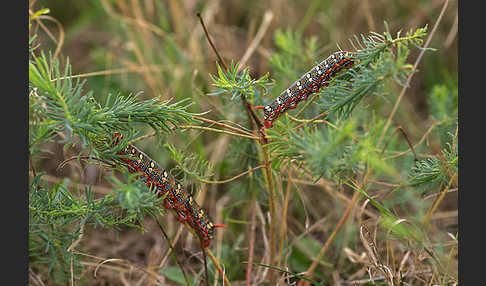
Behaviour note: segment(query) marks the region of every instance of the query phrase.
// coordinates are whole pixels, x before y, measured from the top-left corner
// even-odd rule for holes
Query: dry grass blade
[[[56,49],[54,53],[53,58],[57,58],[59,54],[64,43],[64,29],[61,23],[56,19],[50,16],[43,15],[39,15],[35,19],[42,28],[51,39],[53,41],[57,44]],[[59,39],[57,40],[52,34],[46,26],[42,23],[41,19],[44,19],[52,21],[57,25],[59,33]],[[28,12],[31,13],[31,11]]]
[[[102,266],[107,263],[119,262],[121,263],[126,261],[124,259],[112,258],[113,259],[109,259],[103,260],[103,261],[96,264],[96,267],[93,273],[93,276],[96,277],[97,275],[98,269]]]
[[[40,277],[29,267],[29,282],[36,286],[45,286],[45,285]]]
[[[257,47],[261,41],[267,30],[273,18],[273,14],[271,10],[267,10],[264,15],[262,24],[261,25],[256,35],[240,60],[240,64],[238,68],[238,71],[240,71],[254,52]]]
[[[385,134],[388,129],[402,99],[405,94],[405,92],[409,86],[412,78],[415,73],[411,73],[408,77],[406,82],[407,84],[403,87],[387,120],[384,127],[381,135],[378,141],[377,147],[379,146],[383,140]],[[432,30],[425,43],[423,47],[424,48],[420,53],[415,62],[413,66],[413,70],[416,70],[425,52],[425,48],[428,47],[443,16],[448,5],[449,0],[445,0],[441,11],[439,16],[436,21]]]
[[[376,245],[369,231],[364,224],[360,228],[360,238],[364,246],[367,251],[368,259],[369,257],[371,263],[374,268],[380,270],[384,275],[389,285],[395,285],[394,278],[393,274],[389,267],[385,265],[380,261],[378,252],[376,248]]]

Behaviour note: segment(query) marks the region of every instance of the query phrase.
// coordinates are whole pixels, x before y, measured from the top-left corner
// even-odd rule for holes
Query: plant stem
[[[228,131],[212,128],[208,127],[191,125],[180,125],[182,126],[178,126],[178,128],[183,129],[198,129],[215,132],[223,133],[229,135],[237,136],[256,140],[260,140],[260,138],[255,136],[250,136],[242,134],[240,134]]]
[[[265,168],[267,167],[264,165],[260,165],[256,167],[255,167],[237,175],[231,178],[224,180],[218,181],[214,181],[206,180],[201,178],[197,178],[199,181],[204,183],[211,184],[222,184],[230,182],[244,175],[252,172],[258,169]]]
[[[186,273],[183,266],[179,260],[178,259],[171,241],[158,219],[154,217],[154,218],[157,223],[167,242],[175,260],[177,264],[181,270],[187,285],[189,286],[190,284]]]
[[[221,126],[237,132],[243,133],[250,136],[253,136],[253,134],[249,132],[243,130],[226,124],[208,119],[203,117],[195,116],[193,116],[194,119],[203,121],[209,123]]]
[[[266,169],[266,176],[269,194],[269,199],[270,223],[270,227],[269,231],[270,241],[269,240],[270,248],[270,255],[269,264],[273,265],[276,258],[275,256],[276,252],[276,243],[277,221],[275,207],[276,199],[273,178],[271,168],[271,161],[266,148],[262,146],[262,150],[263,152]],[[270,272],[269,278],[271,282],[273,277],[273,272]]]
[[[231,284],[222,268],[220,266],[218,261],[210,249],[208,248],[206,252],[207,252],[207,254],[210,258],[214,264],[216,268],[222,277],[223,277],[225,285],[227,286],[231,286]]]
[[[452,183],[456,178],[457,177],[457,173],[454,173],[454,174],[449,181],[447,185],[441,192],[439,197],[432,206],[429,210],[426,216],[424,221],[426,225],[429,223],[431,218],[433,214],[444,198]]]
[[[278,260],[277,267],[280,268],[280,264],[282,259],[284,244],[285,237],[285,233],[287,229],[287,216],[288,208],[290,193],[292,182],[292,177],[291,173],[292,169],[289,162],[288,167],[288,179],[287,183],[286,192],[283,208],[282,221],[280,232],[279,250],[278,255]]]

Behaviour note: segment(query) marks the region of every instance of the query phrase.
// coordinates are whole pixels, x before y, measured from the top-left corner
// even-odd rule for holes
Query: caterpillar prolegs
[[[164,206],[165,208],[174,210],[178,221],[185,223],[187,222],[200,239],[203,247],[209,247],[213,234],[215,228],[222,227],[227,228],[223,225],[214,224],[209,217],[186,190],[183,189],[182,185],[173,178],[167,171],[162,168],[153,160],[143,152],[133,145],[127,145],[125,149],[117,153],[120,155],[128,155],[128,158],[121,158],[128,166],[130,172],[143,174],[146,185],[155,187],[159,196],[167,194],[164,200]],[[118,143],[122,136],[120,133],[114,133],[115,143]]]
[[[344,68],[348,68],[354,64],[352,52],[339,51],[334,53],[306,73],[298,80],[292,84],[289,88],[284,91],[271,103],[263,107],[253,107],[256,109],[263,109],[264,113],[264,124],[266,128],[271,128],[273,125],[273,121],[290,108],[290,109],[294,109],[300,101],[307,100],[308,96],[320,90],[320,88],[329,84],[329,80],[338,72]]]

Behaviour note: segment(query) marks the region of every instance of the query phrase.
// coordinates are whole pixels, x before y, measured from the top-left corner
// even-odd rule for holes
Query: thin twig
[[[414,146],[414,148],[418,147],[418,146],[424,142],[424,141],[434,128],[440,124],[438,121],[435,121],[424,134],[420,140]],[[396,154],[386,157],[383,158],[383,160],[393,159],[394,158],[399,157],[408,153],[412,150],[410,149],[408,149],[402,152],[399,152]]]
[[[67,163],[75,159],[84,159],[88,161],[89,160],[93,160],[104,163],[111,167],[111,168],[115,168],[116,166],[105,161],[95,157],[85,156],[73,156],[61,162],[56,169],[56,171],[58,171],[64,167]]]
[[[309,120],[306,120],[298,119],[289,115],[288,115],[290,119],[295,121],[298,122],[303,122],[292,129],[298,129],[302,127],[307,124],[314,122],[320,118],[321,118],[327,115],[328,113],[328,111],[327,111],[320,114]],[[322,120],[322,122],[335,128],[336,128],[334,125],[325,120]]]
[[[248,118],[252,127],[253,130],[254,128],[253,123],[254,121],[257,126],[257,130],[259,130],[263,141],[266,143],[267,142],[265,134],[262,131],[262,124],[256,115],[253,111],[249,102],[248,102],[243,94],[240,94],[240,97],[243,103],[245,109],[247,113]],[[197,15],[199,18],[207,39],[216,55],[226,71],[228,69],[224,61],[218,52],[209,36],[209,34],[200,13],[198,11]]]
[[[425,224],[428,224],[433,214],[440,204],[444,198],[448,191],[452,183],[455,179],[457,177],[457,173],[455,173],[451,178],[448,183],[446,187],[442,190],[439,197],[432,206],[429,210],[425,218]]]
[[[384,276],[377,276],[377,277],[366,279],[359,280],[347,281],[342,282],[341,286],[350,285],[355,285],[368,283],[372,282],[386,279],[386,277]],[[433,270],[430,269],[427,269],[423,270],[419,270],[410,272],[403,274],[399,277],[395,277],[397,278],[400,278],[408,276],[412,276],[412,275],[429,273]]]
[[[182,125],[177,127],[177,128],[182,129],[197,129],[215,132],[223,133],[229,135],[237,136],[245,138],[247,138],[255,140],[260,140],[260,138],[259,137],[246,135],[223,130],[213,128],[201,126],[191,125]]]
[[[398,126],[385,144],[381,152],[382,155],[386,149],[391,141],[391,139],[397,131],[400,131],[401,133],[402,134],[414,155],[414,160],[417,161],[418,161],[418,157],[414,149],[413,145],[405,132],[401,126]]]
[[[424,201],[440,195],[442,195],[442,191],[441,193],[434,193],[427,196],[423,198]],[[457,192],[458,190],[458,188],[452,188],[454,189],[445,190],[446,194],[447,193]]]
[[[401,133],[403,135],[407,142],[414,155],[414,160],[417,161],[418,159],[417,154],[414,149],[413,144],[412,145],[411,141],[408,136],[405,132],[401,126],[398,126],[397,128]]]
[[[266,165],[260,165],[258,166],[253,168],[239,174],[231,178],[224,180],[216,181],[212,181],[199,178],[198,180],[204,183],[213,184],[222,184],[230,182],[244,175],[252,172],[258,169],[262,168],[266,168]]]
[[[280,264],[281,262],[284,245],[285,235],[287,228],[287,215],[288,211],[290,194],[292,182],[292,167],[291,169],[289,165],[288,168],[288,179],[286,188],[286,192],[284,201],[282,218],[281,221],[280,238],[279,245],[278,260],[277,267],[280,268]],[[290,161],[289,164],[290,166]]]
[[[246,131],[229,125],[219,122],[209,119],[202,117],[197,116],[193,116],[194,119],[203,121],[207,123],[211,123],[212,124],[221,126],[237,132],[243,133],[250,136],[255,136],[251,133]]]
[[[288,115],[290,119],[295,121],[298,122],[303,122],[297,126],[293,128],[294,130],[302,127],[307,124],[314,122],[318,121],[316,120],[328,114],[328,111],[327,111],[320,114],[309,120],[303,120],[295,118],[289,115]],[[329,126],[339,131],[341,131],[340,128],[329,122],[325,120],[322,120],[322,123],[324,123]],[[359,143],[359,141],[357,138],[353,137],[352,139],[357,143]]]
[[[62,76],[58,78],[55,78],[51,79],[51,82],[68,78],[70,79],[81,78],[96,76],[105,75],[119,74],[123,73],[132,72],[142,73],[152,71],[161,71],[162,67],[155,65],[150,65],[148,66],[140,66],[127,68],[123,68],[109,69],[100,71],[92,72],[81,74],[66,76]]]
[[[374,184],[386,186],[391,187],[399,187],[402,185],[398,184],[395,184],[383,182],[370,179],[368,179],[367,182],[374,183]]]
[[[219,264],[218,260],[216,258],[210,249],[208,247],[207,251],[207,254],[210,258],[221,276],[223,277],[224,283],[226,283],[227,286],[231,286],[230,282],[227,277],[224,271]]]
[[[207,260],[205,248],[204,249],[202,240],[200,240],[200,244],[203,255],[204,267],[205,274],[206,286],[209,286],[209,277],[208,273]]]
[[[271,160],[269,155],[265,147],[262,147],[263,154],[266,167],[265,171],[267,181],[269,196],[268,198],[269,202],[270,220],[271,220],[269,228],[270,228],[269,232],[270,240],[270,255],[269,264],[273,266],[276,252],[276,236],[278,221],[277,223],[276,209],[275,205],[277,200],[276,196],[271,165]],[[270,272],[269,278],[271,281],[274,272]]]
[[[174,237],[173,238],[173,244],[175,244],[178,242],[179,238],[185,227],[186,226],[181,224],[178,229]],[[169,249],[161,260],[159,264],[158,268],[162,268],[165,263],[167,260],[170,254],[173,252],[171,248],[169,248]]]
[[[190,284],[186,273],[183,266],[179,260],[178,259],[176,254],[175,253],[174,248],[167,234],[161,224],[157,218],[155,218],[155,220],[157,223],[166,240],[168,243],[169,247],[172,251],[173,256],[182,272],[187,285],[189,286]]]
[[[208,41],[211,47],[215,53],[218,59],[218,60],[224,68],[226,71],[227,69],[227,67],[225,63],[223,58],[220,55],[213,43],[210,37],[204,22],[200,13],[199,11],[196,15],[200,18],[199,19],[205,34]]]
[[[37,22],[46,33],[57,45],[54,53],[53,58],[57,58],[64,42],[64,30],[61,23],[56,19],[51,16],[45,15],[40,15],[35,18]],[[59,40],[56,40],[56,39],[50,32],[40,19],[44,19],[52,21],[57,25],[59,32]],[[33,12],[29,10],[29,14]]]
[[[36,284],[37,285],[42,286],[46,285],[42,282],[42,280],[29,266],[29,278],[30,282],[35,282]]]

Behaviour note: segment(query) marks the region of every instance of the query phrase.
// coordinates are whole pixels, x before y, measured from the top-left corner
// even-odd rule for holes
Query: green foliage
[[[183,172],[184,174],[189,176],[200,181],[205,181],[213,175],[212,171],[213,167],[211,163],[201,156],[201,155],[183,151],[178,149],[167,143],[163,145],[170,151],[171,157],[175,160],[177,164],[175,169]]]
[[[337,74],[326,88],[278,118],[271,129],[257,130],[241,103],[242,97],[255,106],[267,104],[292,82],[329,54],[339,30],[339,13],[326,12],[323,7],[339,7],[337,3],[312,2],[306,13],[300,13],[298,33],[290,27],[283,31],[276,29],[273,41],[262,41],[255,55],[269,58],[270,74],[264,64],[241,69],[239,63],[233,61],[227,70],[216,64],[216,75],[201,44],[206,42],[185,33],[190,21],[181,23],[177,1],[147,3],[143,21],[136,21],[122,9],[112,9],[108,0],[95,4],[88,16],[72,22],[77,32],[66,33],[67,41],[79,51],[81,46],[74,40],[84,37],[85,25],[94,30],[101,28],[91,21],[106,13],[115,20],[103,25],[117,35],[104,43],[89,50],[88,64],[75,69],[88,67],[90,71],[115,68],[106,76],[90,77],[89,89],[86,81],[73,79],[70,61],[55,60],[38,50],[35,33],[29,39],[29,153],[32,165],[29,190],[29,260],[33,270],[60,284],[69,284],[72,264],[75,283],[80,284],[90,273],[82,272],[84,259],[73,245],[82,238],[84,243],[94,238],[80,237],[86,226],[115,230],[125,227],[146,231],[143,222],[147,215],[154,217],[164,212],[162,199],[136,175],[127,173],[118,153],[140,135],[153,130],[160,137],[170,135],[166,150],[153,150],[163,144],[140,143],[142,149],[164,163],[175,162],[172,172],[186,186],[191,180],[208,190],[204,203],[205,211],[218,220],[213,223],[229,225],[221,242],[218,229],[212,244],[227,277],[236,285],[245,279],[250,244],[254,246],[252,283],[277,283],[257,274],[270,272],[288,277],[291,281],[303,279],[316,285],[327,284],[334,279],[331,273],[339,273],[343,280],[371,266],[360,262],[349,263],[345,247],[360,255],[364,251],[357,237],[359,226],[367,219],[376,226],[377,247],[383,262],[398,265],[404,254],[414,258],[422,248],[430,257],[423,262],[412,258],[402,265],[407,272],[411,267],[433,269],[431,285],[446,276],[437,258],[449,242],[441,238],[443,226],[423,224],[424,214],[430,211],[431,200],[424,199],[417,190],[444,187],[458,174],[457,138],[451,135],[457,127],[457,82],[432,82],[427,93],[425,109],[415,108],[415,96],[405,97],[395,117],[389,113],[398,93],[415,71],[408,58],[415,51],[422,50],[428,26],[392,36],[386,23],[384,32],[357,36],[349,41],[355,49],[355,65]],[[47,156],[60,147],[70,151],[76,148],[79,163],[97,163],[100,168],[116,167],[116,172],[105,172],[96,183],[109,184],[110,192],[95,193],[96,186],[78,184],[80,172],[74,171],[70,180],[47,174],[57,162]],[[185,280],[179,268],[170,262],[158,271],[169,283],[184,284]],[[194,286],[204,274],[201,259],[188,259],[182,264],[191,270],[188,278]],[[345,223],[345,231],[339,229],[339,223],[355,191],[361,196],[360,209],[354,208]],[[324,244],[328,248],[310,280],[302,275],[314,261]],[[408,144],[395,130],[399,124],[407,131],[420,161],[416,162]],[[216,110],[207,121],[194,120],[208,105]],[[254,135],[245,138],[217,133],[231,125],[231,132]],[[215,283],[216,266],[208,261],[209,283]],[[119,76],[115,73],[119,58],[122,67],[132,73]],[[256,170],[234,179],[221,181],[259,166]],[[32,19],[50,11],[42,9],[29,18],[29,30]],[[440,150],[431,148],[438,137],[442,138]],[[122,132],[123,138],[115,144],[113,132]],[[132,92],[140,87],[149,91],[144,95]],[[174,100],[164,100],[156,95],[163,92]],[[266,133],[268,142],[253,139]],[[138,14],[138,0],[129,3]],[[145,266],[137,265],[136,269],[146,275]],[[197,132],[178,132],[196,126]],[[276,250],[273,257],[268,254],[272,245]],[[261,110],[255,109],[254,114],[261,119]],[[180,249],[176,244],[174,251],[181,258]],[[211,177],[222,180],[212,185]],[[250,238],[250,227],[255,228],[254,236]],[[213,96],[199,98],[198,93]],[[447,226],[447,231],[455,227],[453,223]],[[335,239],[329,234],[336,229]],[[253,78],[254,73],[265,75]],[[386,285],[378,280],[373,284]]]
[[[182,285],[186,285],[186,282],[180,267],[168,266],[163,268],[160,272],[170,280],[174,281]],[[188,278],[190,285],[196,285],[194,284],[195,278],[194,280],[193,276],[189,275]]]
[[[141,220],[147,215],[155,216],[157,214],[162,212],[161,204],[165,196],[160,196],[157,194],[155,189],[149,189],[143,179],[138,179],[138,174],[125,174],[125,181],[123,182],[114,177],[109,177],[108,179],[115,187],[115,188],[110,196],[114,196],[121,208],[127,211],[127,215],[125,220],[129,220],[134,219]]]
[[[345,160],[346,156],[351,156],[353,132],[355,126],[354,122],[350,121],[345,123],[341,130],[337,130],[330,128],[319,128],[316,130],[311,127],[304,127],[298,132],[292,129],[285,136],[281,136],[278,129],[272,129],[268,131],[269,137],[272,141],[267,145],[270,151],[277,157],[283,158],[287,157],[293,159],[306,163],[305,167],[311,170],[312,174],[318,179],[324,175],[332,177],[337,170],[352,162],[351,160]]]
[[[138,94],[124,97],[120,95],[109,95],[104,105],[97,102],[91,92],[83,93],[84,82],[72,80],[69,62],[67,62],[62,77],[58,60],[48,60],[43,53],[40,57],[32,55],[32,59],[29,63],[29,77],[30,85],[29,104],[32,118],[29,130],[31,152],[35,152],[36,145],[52,141],[55,136],[60,133],[65,133],[65,138],[60,143],[71,142],[76,135],[81,141],[82,146],[92,151],[94,156],[106,161],[112,161],[113,145],[105,140],[115,132],[129,134],[128,138],[133,139],[135,124],[144,124],[148,125],[158,132],[172,132],[172,127],[193,122],[192,116],[196,114],[186,111],[190,104],[188,98],[172,104],[168,101],[162,102],[157,98],[137,102]]]
[[[413,45],[419,48],[426,34],[427,26],[413,31],[409,31],[404,37],[400,37],[400,32],[394,39],[387,29],[383,34],[373,33],[368,36],[355,37],[353,44],[357,49],[355,56],[358,63],[343,76],[335,78],[330,82],[330,86],[323,90],[319,99],[322,110],[331,111],[336,111],[340,115],[348,117],[361,100],[366,96],[384,96],[384,87],[391,79],[398,84],[402,86],[407,86],[407,78],[413,70],[413,66],[406,61],[410,52],[408,46]]]
[[[210,75],[213,85],[218,89],[208,95],[231,94],[231,100],[237,99],[241,96],[253,98],[257,92],[257,87],[259,87],[266,91],[266,88],[269,84],[268,80],[269,76],[269,73],[267,73],[259,79],[252,79],[249,73],[249,68],[246,68],[239,72],[238,69],[240,66],[232,61],[228,70],[223,70],[217,62],[218,76]]]
[[[458,93],[457,84],[441,84],[433,86],[431,93],[427,98],[427,106],[429,106],[431,118],[438,121],[439,126],[435,132],[440,139],[441,147],[448,148],[448,145],[451,139],[450,133],[455,132],[458,122]]]
[[[294,32],[288,28],[285,32],[277,29],[274,36],[275,40],[275,44],[279,52],[272,54],[269,63],[275,74],[276,75],[283,79],[279,85],[283,84],[286,85],[289,81],[293,81],[311,65],[315,63],[314,58],[317,52],[317,39],[313,37],[304,41],[300,33]]]
[[[152,127],[157,133],[169,133],[177,126],[193,122],[192,116],[197,114],[186,111],[191,104],[189,98],[173,103],[169,101],[161,102],[159,98],[138,101],[138,95],[122,96],[109,95],[103,105],[97,102],[92,92],[83,92],[85,82],[71,79],[71,67],[68,60],[62,72],[58,60],[48,59],[42,51],[39,57],[32,53],[29,62],[29,144],[30,156],[34,157],[49,151],[44,149],[45,143],[54,142],[67,146],[80,143],[81,147],[91,151],[91,158],[110,164],[114,163],[120,156],[115,154],[137,135],[134,128],[144,125]],[[80,269],[78,257],[70,252],[69,248],[80,236],[82,227],[86,224],[115,229],[122,225],[143,230],[141,223],[146,215],[155,215],[162,212],[161,199],[134,175],[125,174],[125,183],[114,177],[109,177],[109,181],[116,187],[113,191],[96,200],[90,187],[85,187],[85,196],[79,196],[73,192],[68,180],[62,180],[50,189],[43,178],[44,173],[40,173],[32,181],[29,192],[29,211],[30,215],[29,228],[29,252],[32,261],[48,265],[48,274],[58,282],[66,281],[70,274],[70,264],[74,265],[76,276]],[[114,144],[113,137],[114,132],[120,132],[126,135],[118,145]]]
[[[107,228],[116,229],[120,226],[136,227],[142,230],[144,228],[134,223],[141,220],[141,216],[150,212],[161,212],[160,208],[155,205],[160,200],[151,193],[147,191],[147,187],[142,184],[130,184],[133,177],[129,178],[128,185],[119,183],[120,188],[100,199],[95,199],[93,190],[89,187],[85,187],[84,194],[80,196],[70,191],[70,180],[63,180],[49,188],[42,177],[46,174],[42,173],[34,178],[30,186],[29,195],[29,256],[32,261],[41,265],[45,264],[49,267],[47,272],[56,282],[62,282],[70,276],[70,268],[71,262],[75,267],[76,276],[81,270],[77,256],[68,249],[80,236],[85,224],[90,224]],[[123,210],[127,211],[128,215],[123,214]]]
[[[306,126],[298,130],[293,129],[281,130],[288,128],[278,123],[274,129],[268,130],[269,138],[272,138],[271,143],[267,144],[269,149],[276,158],[280,158],[279,162],[283,164],[283,159],[287,159],[302,163],[301,167],[306,169],[317,181],[321,176],[332,177],[336,176],[343,179],[358,173],[364,170],[365,166],[372,167],[380,173],[395,177],[397,176],[396,171],[388,164],[382,160],[379,152],[377,152],[376,147],[378,136],[384,124],[383,120],[367,127],[366,132],[362,133],[357,130],[358,124],[356,120],[338,121],[336,126],[330,123],[331,127],[325,126],[318,127]],[[282,132],[287,132],[285,136],[281,136]]]
[[[442,150],[442,156],[436,156],[423,159],[416,162],[415,166],[412,167],[410,171],[410,184],[413,186],[423,185],[423,189],[429,189],[437,187],[440,183],[447,185],[451,178],[451,174],[457,174],[458,170],[458,158],[457,139],[454,135],[449,133],[450,139],[451,137],[453,142],[447,143],[447,147]]]
[[[457,86],[435,85],[432,90],[430,96],[427,97],[427,103],[430,108],[430,111],[433,118],[439,121],[442,121],[457,117],[458,103],[458,93]]]

